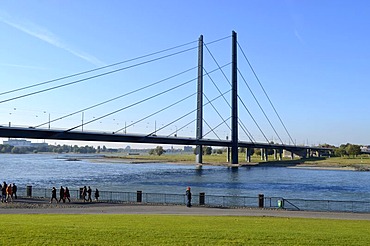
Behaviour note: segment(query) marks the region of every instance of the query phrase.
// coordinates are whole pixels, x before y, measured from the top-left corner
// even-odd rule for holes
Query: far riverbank
[[[370,159],[367,155],[355,158],[345,158],[339,157],[321,158],[299,159],[289,160],[291,159],[284,159],[281,161],[270,161],[266,162],[260,160],[260,157],[256,157],[252,158],[252,162],[248,163],[241,159],[239,161],[239,166],[252,167],[278,167],[301,168],[335,170],[370,171]],[[103,159],[110,162],[131,164],[150,163],[159,163],[182,164],[196,165],[194,155],[164,155],[160,156],[148,155],[139,155],[135,156],[121,155],[105,155]],[[231,166],[230,163],[226,163],[226,155],[213,155],[209,156],[204,156],[202,165],[221,166]],[[102,158],[98,161],[101,162]]]

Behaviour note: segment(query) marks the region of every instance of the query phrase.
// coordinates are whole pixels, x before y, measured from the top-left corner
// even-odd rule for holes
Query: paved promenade
[[[178,205],[141,205],[143,204],[111,203],[100,202],[86,203],[73,201],[70,203],[55,203],[50,204],[47,199],[21,199],[8,203],[0,203],[0,214],[155,214],[178,215],[214,216],[259,216],[296,218],[319,218],[334,219],[357,220],[370,220],[370,213],[355,213],[333,212],[290,211],[279,209],[240,208],[233,209],[229,208],[215,208],[194,206],[190,208]]]

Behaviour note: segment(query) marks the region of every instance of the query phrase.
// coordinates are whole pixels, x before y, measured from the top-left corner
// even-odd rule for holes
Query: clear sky
[[[337,146],[347,142],[366,145],[370,143],[370,115],[367,111],[370,99],[370,32],[369,1],[316,0],[254,1],[249,0],[233,1],[89,1],[85,0],[77,1],[24,1],[2,1],[0,5],[0,93],[126,60],[197,40],[202,33],[206,43],[231,35],[232,29],[238,33],[238,40],[294,141],[298,144],[311,144],[329,143]],[[0,125],[11,125],[33,126],[61,116],[106,100],[197,66],[197,50],[188,53],[136,69],[132,69],[86,82],[8,102],[0,103]],[[169,103],[195,92],[195,82],[179,92],[135,109],[124,111],[90,125],[90,130],[102,130],[113,131],[131,123]],[[239,51],[239,69],[256,93],[283,141],[288,144],[289,138],[274,115]],[[167,114],[148,119],[131,127],[128,131],[139,133],[147,133],[168,123],[181,110],[175,109]],[[277,141],[277,137],[270,128],[244,85],[244,81],[239,78],[241,96],[259,122],[269,140]],[[151,94],[144,92],[84,114],[84,122],[88,121],[139,100]],[[208,46],[222,66],[230,62],[231,38]],[[261,142],[265,140],[252,121],[247,117],[243,107],[239,106],[240,116],[256,140]],[[68,128],[82,123],[82,113],[71,118],[51,125],[55,128]],[[221,122],[214,110],[206,109],[205,116],[207,122],[214,127]],[[0,96],[0,101],[16,96],[50,87],[50,85]],[[209,71],[218,68],[208,54],[205,58],[205,68]],[[185,103],[181,116],[195,107],[196,97]],[[215,74],[215,80],[223,92],[228,85],[220,76]],[[194,127],[181,129],[180,135],[194,136]],[[212,85],[205,85],[209,98],[217,96]],[[222,138],[229,134],[228,128],[220,127],[216,132]],[[196,69],[180,78],[183,82],[196,76]],[[227,119],[229,113],[219,101],[220,113]],[[168,129],[166,134],[181,127],[182,123],[178,122]],[[83,78],[82,76],[53,84],[53,86]],[[224,68],[225,75],[230,76],[230,66]],[[170,88],[173,84],[166,84],[163,88]],[[154,88],[151,93],[160,92]],[[196,42],[187,47],[196,46]]]

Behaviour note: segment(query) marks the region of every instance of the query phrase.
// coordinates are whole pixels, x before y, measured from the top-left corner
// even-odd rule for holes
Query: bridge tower
[[[231,77],[232,89],[231,87],[232,92],[231,105],[232,103],[231,116],[231,164],[238,164],[238,100],[237,77],[237,35],[235,31],[233,31],[232,34],[232,60]]]
[[[198,70],[197,91],[197,110],[196,129],[196,138],[197,140],[202,139],[203,135],[203,35],[200,35],[198,43]],[[196,163],[201,164],[202,164],[202,155],[203,157],[202,145],[197,145],[196,148]]]

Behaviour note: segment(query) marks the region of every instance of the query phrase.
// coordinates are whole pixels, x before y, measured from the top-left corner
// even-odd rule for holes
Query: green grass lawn
[[[359,221],[291,218],[212,216],[147,215],[24,215],[0,215],[0,226],[2,233],[0,240],[0,245],[368,245],[370,241],[370,221]]]

